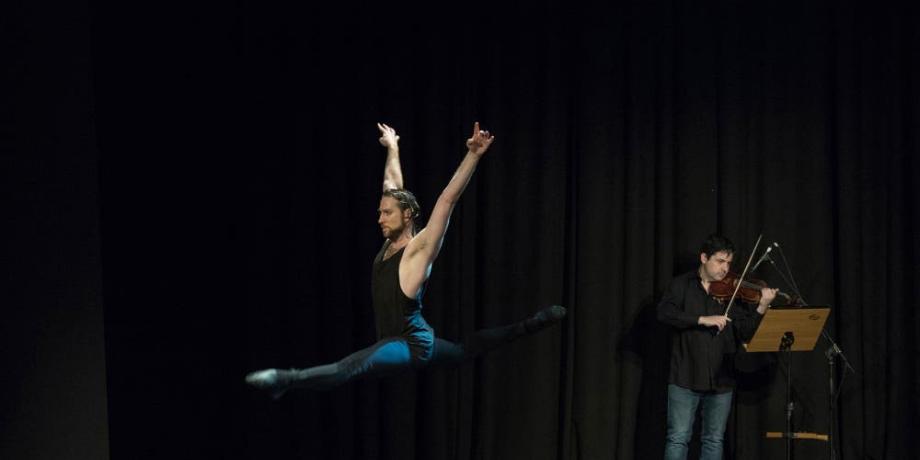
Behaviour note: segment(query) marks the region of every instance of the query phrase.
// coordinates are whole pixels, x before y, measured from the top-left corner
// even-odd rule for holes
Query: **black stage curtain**
[[[108,458],[107,405],[99,200],[96,138],[94,133],[90,12],[88,1],[9,1],[0,5],[0,213],[0,265],[2,269],[0,288],[0,459],[46,459],[103,460]]]
[[[840,458],[905,458],[914,453],[918,428],[918,316],[909,294],[918,281],[917,160],[920,101],[917,8],[864,2],[631,2],[596,8],[525,2],[508,5],[346,5],[251,2],[146,5],[102,0],[93,4],[93,55],[101,181],[102,237],[111,448],[112,458],[543,459],[659,458],[663,453],[668,334],[653,316],[657,299],[672,276],[695,266],[697,245],[712,231],[735,240],[740,271],[758,236],[780,243],[807,301],[834,308],[828,327],[858,373],[848,375],[839,398]],[[570,308],[563,325],[521,340],[459,369],[438,369],[352,384],[330,392],[292,392],[276,403],[243,385],[244,373],[264,367],[303,367],[333,361],[374,341],[369,286],[371,260],[382,242],[375,222],[384,158],[374,123],[382,120],[399,130],[406,186],[417,193],[427,213],[459,162],[474,119],[498,136],[457,208],[425,297],[425,316],[443,338],[458,339],[477,329],[513,322],[552,302]],[[776,355],[743,355],[737,359],[743,374],[728,429],[726,458],[779,458],[784,444],[762,434],[784,429],[785,369]],[[826,433],[829,427],[825,341],[813,351],[791,357],[796,430]],[[799,458],[823,458],[828,447],[815,441],[798,441],[794,449]],[[766,264],[755,274],[788,291],[776,271]]]

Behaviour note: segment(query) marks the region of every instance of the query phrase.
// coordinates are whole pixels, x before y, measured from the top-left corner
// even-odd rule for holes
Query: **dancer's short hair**
[[[395,189],[389,189],[383,192],[383,195],[393,198],[397,201],[401,210],[409,209],[411,213],[411,217],[414,223],[417,223],[421,216],[420,207],[414,194],[407,190],[394,188]]]

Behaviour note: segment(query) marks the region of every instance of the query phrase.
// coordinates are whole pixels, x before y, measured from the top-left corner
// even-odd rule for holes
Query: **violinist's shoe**
[[[272,369],[266,369],[248,374],[245,378],[246,383],[252,386],[262,390],[268,391],[273,400],[277,400],[287,391],[290,386],[291,378],[291,371]]]
[[[565,317],[567,311],[564,307],[557,305],[552,305],[539,311],[529,318],[524,321],[525,330],[529,333],[533,333],[539,331],[556,323]]]

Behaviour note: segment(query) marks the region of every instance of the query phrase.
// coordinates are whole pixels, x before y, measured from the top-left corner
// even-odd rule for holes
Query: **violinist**
[[[667,430],[665,452],[665,460],[686,458],[697,408],[702,410],[701,459],[722,459],[724,433],[730,410],[734,386],[733,354],[737,351],[739,340],[749,340],[778,291],[764,286],[757,291],[759,301],[753,304],[735,299],[728,317],[724,314],[729,299],[714,296],[717,285],[728,278],[735,249],[731,241],[721,235],[710,235],[702,244],[699,252],[700,266],[673,279],[657,307],[658,320],[672,327],[668,398]]]

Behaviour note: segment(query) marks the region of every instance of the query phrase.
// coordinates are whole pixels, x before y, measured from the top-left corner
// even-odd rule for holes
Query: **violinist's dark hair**
[[[730,254],[733,254],[735,250],[735,246],[730,240],[723,236],[716,234],[710,234],[700,247],[700,253],[704,253],[707,257],[711,257],[713,254],[724,251]]]

